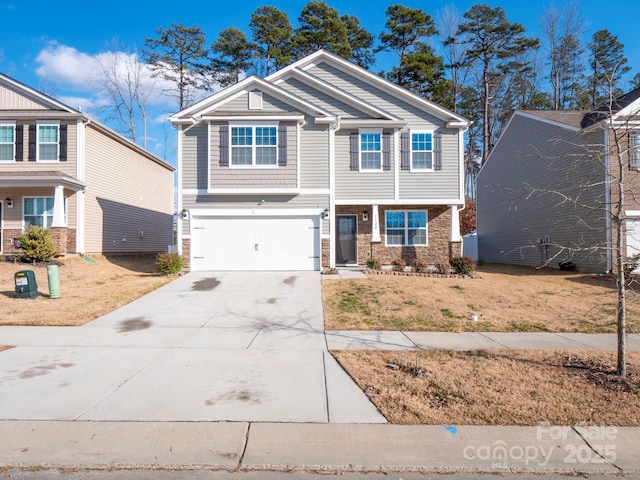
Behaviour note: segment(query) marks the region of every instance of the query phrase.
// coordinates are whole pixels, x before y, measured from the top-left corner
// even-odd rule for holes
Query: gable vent
[[[263,104],[262,92],[256,91],[252,91],[248,93],[249,104],[248,108],[251,110],[262,110]]]

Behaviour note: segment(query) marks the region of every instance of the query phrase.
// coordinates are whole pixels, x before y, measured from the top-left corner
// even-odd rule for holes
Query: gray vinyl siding
[[[329,171],[329,134],[327,125],[313,125],[312,119],[308,118],[305,126],[301,129],[300,152],[300,185],[302,189],[328,189],[330,186]]]
[[[220,109],[221,111],[230,112],[245,112],[249,113],[254,112],[289,112],[297,110],[290,105],[266,93],[263,93],[263,108],[260,110],[249,110],[248,105],[249,107],[248,93],[244,92],[243,94],[224,104]]]
[[[458,198],[460,189],[460,174],[461,162],[459,162],[459,138],[458,131],[443,129],[435,133],[440,133],[442,141],[442,169],[427,172],[400,170],[399,179],[400,199],[421,199],[428,200]]]
[[[210,124],[210,179],[209,184],[210,188],[296,188],[298,169],[296,154],[297,146],[296,122],[280,122],[280,125],[285,125],[287,129],[287,165],[270,168],[260,168],[256,167],[246,168],[235,168],[231,166],[220,166],[220,126],[223,124],[219,122]]]
[[[207,123],[200,123],[194,126],[183,127],[182,136],[182,187],[185,189],[207,189],[208,185],[208,169],[207,164],[208,158],[207,139]]]
[[[89,126],[86,130],[86,150],[85,181],[89,186],[85,194],[85,251],[89,253],[138,252],[153,252],[166,251],[168,246],[173,243],[173,172],[166,167],[137,152],[123,143],[112,138]]]
[[[278,85],[289,92],[330,112],[343,118],[372,118],[371,116],[361,111],[356,108],[345,103],[300,81],[295,78],[290,78]]]
[[[558,266],[559,262],[569,260],[583,268],[602,271],[606,270],[606,236],[605,212],[600,208],[605,198],[604,181],[605,170],[600,158],[588,157],[585,145],[602,146],[602,131],[587,136],[543,122],[515,115],[477,178],[477,222],[480,260],[492,263],[505,263],[537,266],[543,264],[543,248],[539,244],[539,239],[549,236],[548,258],[551,266]],[[564,198],[579,199],[580,205]],[[595,209],[581,205],[595,206]]]
[[[349,130],[343,129],[336,133],[336,163],[335,167],[336,173],[336,201],[347,200],[369,199],[390,200],[395,198],[394,162],[395,158],[391,156],[391,169],[387,171],[351,171],[350,166],[350,133],[358,130]],[[391,141],[391,152],[394,152],[393,135]]]

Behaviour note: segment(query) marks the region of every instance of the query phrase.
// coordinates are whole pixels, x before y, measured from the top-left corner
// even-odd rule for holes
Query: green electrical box
[[[17,298],[27,298],[34,299],[38,296],[36,279],[34,271],[28,270],[23,270],[15,273],[14,277],[15,283],[15,290]]]

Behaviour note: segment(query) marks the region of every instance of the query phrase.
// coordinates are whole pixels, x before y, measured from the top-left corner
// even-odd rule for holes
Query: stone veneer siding
[[[336,206],[336,215],[346,215],[353,214],[357,215],[358,231],[358,265],[364,265],[369,257],[377,258],[383,265],[388,265],[398,258],[404,259],[408,267],[415,257],[425,258],[429,263],[448,262],[450,258],[461,255],[461,242],[449,242],[450,228],[450,208],[446,206],[435,206],[421,207],[413,205],[378,206],[379,213],[381,242],[371,242],[372,210],[370,205],[362,206]],[[405,246],[385,246],[385,214],[386,210],[427,210],[428,224],[428,246],[421,247]],[[363,221],[363,212],[367,212],[369,220]]]
[[[72,229],[64,227],[52,227],[51,231],[54,242],[58,251],[58,256],[62,256],[70,254],[78,253],[76,250],[76,229]],[[23,235],[22,229],[4,229],[2,232],[2,236],[4,244],[2,246],[2,252],[7,255],[22,253],[21,249],[16,247],[15,241]]]
[[[330,240],[327,238],[322,238],[321,241],[321,270],[325,268],[330,268]]]
[[[190,269],[190,239],[186,238],[182,238],[182,249],[183,265],[183,269],[189,271]]]

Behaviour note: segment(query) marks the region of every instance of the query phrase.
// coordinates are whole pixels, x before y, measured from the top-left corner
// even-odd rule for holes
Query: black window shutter
[[[68,125],[64,124],[59,126],[59,161],[67,161],[67,126]]]
[[[23,161],[24,153],[24,142],[23,125],[19,124],[15,126],[15,161]]]
[[[36,137],[37,133],[36,129],[36,125],[30,125],[28,130],[29,134],[28,145],[28,161],[36,161],[36,141],[37,141]]]
[[[359,143],[360,137],[358,132],[352,132],[350,135],[350,171],[359,171]]]
[[[434,136],[434,170],[442,170],[442,147],[441,149],[442,142],[442,138],[440,133],[436,133]]]
[[[638,135],[640,132],[634,131],[630,131],[628,139],[629,139],[629,170],[640,170],[640,153],[638,150]]]
[[[287,166],[287,126],[284,124],[279,124],[278,129],[278,166]]]
[[[229,166],[229,128],[226,124],[220,126],[220,153],[219,166],[224,167]]]
[[[387,171],[391,169],[391,133],[382,133],[382,148],[383,166],[383,170]]]
[[[411,164],[411,147],[410,132],[406,131],[401,133],[401,170],[410,170]]]

